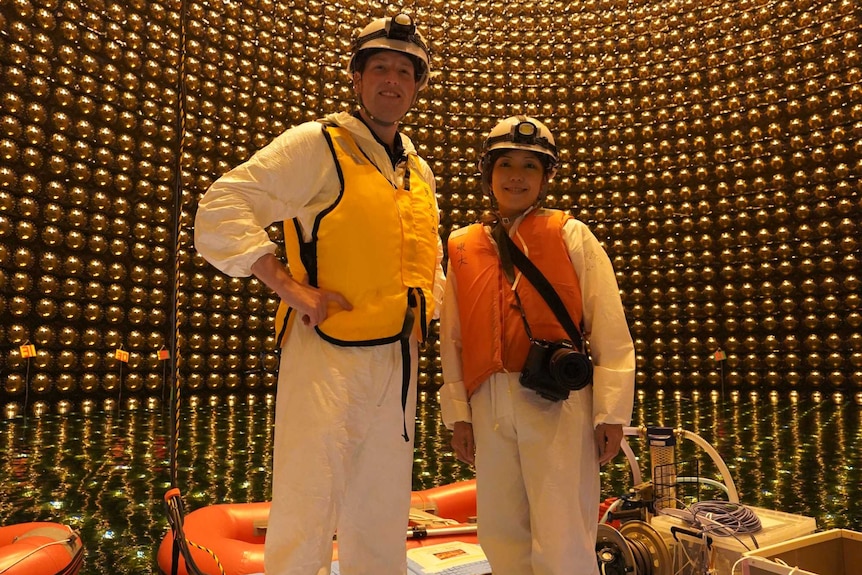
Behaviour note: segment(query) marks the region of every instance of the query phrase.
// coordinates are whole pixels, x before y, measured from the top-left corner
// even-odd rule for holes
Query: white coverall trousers
[[[599,574],[595,550],[597,532],[600,490],[598,456],[593,434],[591,386],[570,394],[569,400],[554,402],[544,399],[518,382],[519,373],[496,373],[479,387],[470,400],[476,451],[478,535],[480,543],[490,562],[494,575],[595,575]]]
[[[404,575],[406,571],[405,541],[411,495],[416,386],[417,344],[411,341],[411,375],[406,414],[402,410],[402,364],[400,343],[365,347],[338,347],[323,340],[313,329],[296,320],[282,353],[276,401],[272,502],[265,544],[265,575],[329,575],[332,557],[332,538],[337,529],[340,574],[345,575]],[[406,417],[409,441],[402,436]]]

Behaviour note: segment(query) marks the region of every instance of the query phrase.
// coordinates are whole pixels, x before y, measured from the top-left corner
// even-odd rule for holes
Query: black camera
[[[541,396],[552,401],[566,400],[571,391],[578,391],[592,382],[593,366],[589,357],[575,348],[572,342],[568,340],[549,341],[540,339],[533,339],[520,377],[520,384],[535,391]]]

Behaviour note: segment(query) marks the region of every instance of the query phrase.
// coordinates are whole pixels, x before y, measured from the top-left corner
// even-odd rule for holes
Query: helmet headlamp
[[[401,13],[385,21],[384,27],[358,37],[353,41],[353,50],[358,51],[363,45],[374,40],[384,38],[390,40],[395,40],[414,44],[423,50],[427,51],[427,47],[421,37],[416,31],[416,26],[409,15]]]
[[[386,25],[387,38],[416,43],[424,47],[422,40],[416,36],[416,27],[411,18],[406,14],[401,14],[394,16]]]
[[[526,121],[521,121],[516,125],[515,129],[516,141],[518,137],[522,138],[534,138],[537,132],[537,127],[533,123]]]
[[[555,144],[548,138],[539,134],[540,130],[534,121],[523,119],[512,125],[511,130],[505,133],[489,137],[486,141],[484,146],[486,150],[490,150],[501,142],[510,142],[544,150],[556,160],[557,150]]]

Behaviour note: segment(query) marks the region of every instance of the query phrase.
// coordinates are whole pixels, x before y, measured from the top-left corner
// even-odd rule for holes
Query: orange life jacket
[[[448,241],[448,253],[451,269],[455,276],[461,330],[463,379],[469,397],[491,374],[502,371],[520,372],[526,359],[530,343],[511,286],[505,277],[496,247],[482,224],[475,224],[451,234]],[[582,296],[579,280],[569,258],[568,250],[562,237],[562,226],[571,217],[558,210],[538,209],[527,215],[521,223],[513,240],[554,286],[575,324],[580,326],[582,317]],[[518,295],[534,338],[552,341],[570,338],[538,291],[523,275],[517,285]]]

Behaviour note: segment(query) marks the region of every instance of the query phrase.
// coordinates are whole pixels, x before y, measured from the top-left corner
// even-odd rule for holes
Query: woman
[[[499,122],[486,139],[480,161],[483,187],[491,195],[494,214],[487,221],[453,231],[448,240],[448,277],[441,317],[441,353],[444,381],[440,399],[444,424],[453,431],[452,445],[459,460],[476,465],[479,539],[495,575],[598,575],[595,551],[600,495],[599,466],[618,455],[625,425],[630,422],[634,393],[635,355],[612,265],[605,251],[586,225],[561,211],[539,207],[558,160],[553,135],[539,120],[517,115]],[[524,271],[529,265],[518,259],[518,250],[544,275],[563,304],[552,306]],[[530,374],[523,370],[530,355]]]

